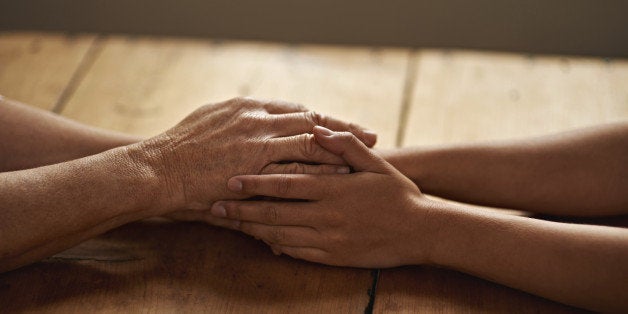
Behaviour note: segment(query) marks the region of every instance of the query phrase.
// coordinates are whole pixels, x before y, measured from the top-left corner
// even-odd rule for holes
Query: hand
[[[307,134],[314,125],[326,125],[337,130],[349,130],[358,136],[368,145],[375,145],[376,135],[352,124],[346,123],[305,110],[302,106],[276,101],[267,102],[244,98],[237,98],[225,102],[201,107],[177,125],[164,133],[129,148],[130,155],[140,162],[146,163],[159,179],[161,188],[155,197],[155,206],[160,208],[163,214],[171,213],[176,210],[189,209],[208,209],[214,200],[241,197],[243,195],[230,192],[226,189],[226,179],[237,174],[259,174],[268,171],[287,171],[293,165],[287,164],[274,164],[281,161],[295,161],[336,165],[330,169],[341,172],[348,172],[341,158],[321,148],[314,140],[312,134]]]
[[[244,196],[259,195],[291,199],[308,200],[299,202],[239,201],[226,201],[216,202],[210,212],[225,226],[240,230],[263,240],[270,245],[275,253],[284,253],[293,257],[332,265],[364,267],[385,267],[428,262],[433,225],[429,223],[431,201],[424,197],[416,186],[383,159],[364,145],[350,133],[336,133],[321,127],[314,127],[314,134],[317,142],[324,148],[342,158],[358,172],[350,174],[311,175],[289,174],[235,176],[228,181],[228,188]]]

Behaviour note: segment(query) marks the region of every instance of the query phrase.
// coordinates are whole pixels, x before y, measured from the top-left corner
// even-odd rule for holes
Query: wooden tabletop
[[[628,60],[526,55],[470,51],[419,50],[379,47],[339,47],[166,38],[28,33],[0,33],[0,94],[89,124],[148,137],[168,129],[198,106],[242,95],[283,99],[301,103],[315,110],[364,125],[379,132],[379,148],[523,137],[628,118]],[[86,312],[365,312],[547,312],[576,312],[580,310],[454,271],[422,266],[377,270],[330,267],[273,255],[264,244],[247,236],[201,224],[152,219],[126,225],[38,263],[0,275],[0,312],[42,311],[63,313]]]

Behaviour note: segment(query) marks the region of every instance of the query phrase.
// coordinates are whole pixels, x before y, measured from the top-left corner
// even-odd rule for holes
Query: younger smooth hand
[[[429,261],[430,239],[434,233],[434,227],[429,222],[432,201],[423,196],[417,186],[348,132],[334,132],[322,127],[315,127],[313,132],[318,143],[324,148],[345,160],[357,172],[350,174],[279,174],[235,176],[228,181],[229,190],[247,196],[259,195],[300,201],[228,201],[216,202],[211,209],[212,215],[222,220],[224,226],[239,230],[262,240],[271,246],[275,254],[283,253],[296,258],[333,265],[363,267],[390,267],[407,264],[423,263]]]

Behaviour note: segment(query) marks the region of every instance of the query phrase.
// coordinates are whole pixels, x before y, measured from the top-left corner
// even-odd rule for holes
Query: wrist
[[[140,143],[116,148],[106,152],[111,154],[115,164],[119,164],[124,176],[123,182],[128,182],[127,186],[132,196],[132,200],[135,210],[150,212],[150,216],[157,216],[166,214],[172,211],[172,201],[164,187],[165,186],[162,172],[156,165],[151,154],[144,149]]]
[[[431,154],[430,151],[414,147],[415,148],[399,148],[379,151],[379,153],[384,159],[395,167],[399,171],[420,187],[423,192],[424,189],[423,185],[430,182],[428,178],[431,167],[429,163]]]
[[[413,197],[410,203],[412,207],[407,221],[408,233],[403,236],[404,242],[401,249],[402,259],[404,260],[403,264],[410,265],[436,264],[434,255],[435,255],[439,239],[439,232],[443,223],[440,201],[429,198],[422,194]]]

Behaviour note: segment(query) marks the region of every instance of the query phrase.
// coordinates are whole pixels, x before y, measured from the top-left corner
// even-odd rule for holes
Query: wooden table
[[[368,126],[380,134],[379,148],[522,137],[628,118],[628,61],[467,51],[419,50],[392,48],[318,46],[164,38],[26,33],[0,33],[0,94],[64,115],[88,124],[145,136],[151,136],[169,128],[199,105],[242,95],[284,99],[302,103],[316,110]],[[579,310],[454,271],[421,266],[376,270],[329,267],[272,255],[265,245],[244,235],[200,224],[153,219],[126,225],[51,258],[0,276],[0,312],[42,311],[49,312],[335,312],[489,312],[575,312]]]

